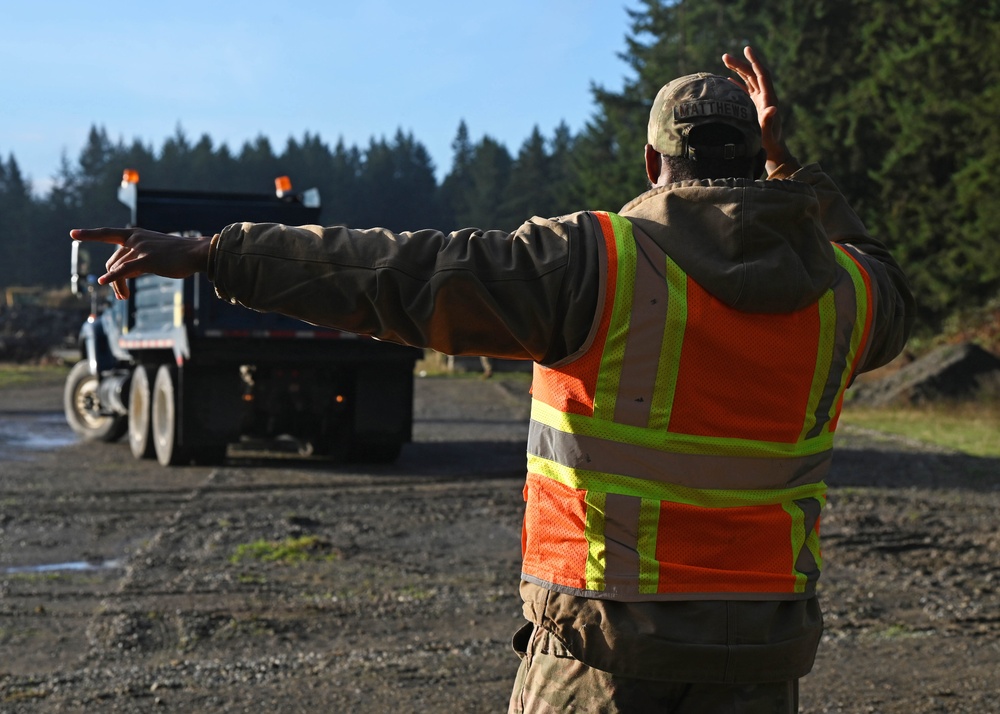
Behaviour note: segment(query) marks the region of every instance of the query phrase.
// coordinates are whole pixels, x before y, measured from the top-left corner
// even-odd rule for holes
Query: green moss
[[[296,538],[287,538],[282,541],[271,541],[260,539],[251,543],[239,545],[229,561],[235,564],[248,561],[256,561],[270,563],[295,564],[307,561],[331,561],[339,559],[341,555],[330,543],[316,536],[303,536]]]

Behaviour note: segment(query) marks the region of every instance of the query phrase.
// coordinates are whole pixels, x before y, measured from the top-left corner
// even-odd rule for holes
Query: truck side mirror
[[[91,260],[90,251],[78,241],[72,241],[71,246],[71,293],[77,296],[86,295],[93,291],[96,284],[96,276],[90,273],[90,264]]]
[[[85,276],[84,267],[81,263],[86,261],[85,251],[81,251],[81,247],[78,241],[71,242],[71,291],[73,295],[78,296],[83,295],[85,291],[81,285],[81,276]]]

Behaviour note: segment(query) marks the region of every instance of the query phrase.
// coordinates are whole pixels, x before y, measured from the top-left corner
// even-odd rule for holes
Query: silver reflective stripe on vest
[[[649,425],[657,375],[661,365],[661,345],[666,325],[665,317],[669,304],[669,292],[662,250],[647,236],[639,231],[634,231],[637,249],[635,265],[636,270],[629,330],[626,340],[621,378],[614,413],[615,423],[644,427]]]
[[[597,437],[567,433],[533,420],[529,424],[527,449],[529,454],[564,464],[569,467],[616,474],[658,482],[702,489],[772,489],[793,487],[822,481],[828,473],[832,452],[828,449],[815,454],[779,459],[685,453],[627,444]]]

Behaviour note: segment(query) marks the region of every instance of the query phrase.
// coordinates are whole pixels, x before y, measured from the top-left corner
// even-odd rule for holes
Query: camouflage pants
[[[515,635],[513,645],[521,660],[507,714],[562,714],[566,712],[613,714],[661,712],[675,714],[792,714],[798,711],[798,681],[738,685],[716,683],[696,684],[630,679],[592,668],[575,659],[560,641],[545,630],[528,624]]]

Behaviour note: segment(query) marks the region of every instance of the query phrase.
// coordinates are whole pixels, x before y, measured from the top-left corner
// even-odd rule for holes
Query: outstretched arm
[[[111,284],[115,294],[120,299],[128,298],[129,292],[126,280],[148,273],[171,278],[183,278],[207,269],[211,242],[211,236],[188,237],[166,234],[140,229],[114,228],[97,228],[93,229],[75,229],[70,232],[70,237],[77,241],[100,242],[117,245],[117,249],[106,264],[106,273],[98,278],[98,283],[104,285]]]
[[[577,354],[594,328],[599,290],[594,287],[600,276],[597,223],[589,213],[581,213],[555,220],[531,219],[514,233],[468,229],[447,234],[432,230],[398,234],[385,229],[235,223],[223,229],[217,238],[189,238],[136,229],[104,228],[71,231],[75,240],[104,242],[118,246],[99,282],[112,285],[119,297],[127,296],[126,280],[147,273],[178,279],[206,270],[220,298],[255,310],[280,313],[316,324],[451,354],[470,354],[553,363]]]
[[[769,174],[782,164],[796,161],[785,143],[779,112],[777,96],[770,73],[751,46],[747,46],[744,50],[745,59],[728,54],[724,54],[722,59],[726,66],[740,77],[742,84],[750,95],[755,104],[762,133],[762,145],[767,154],[766,168]]]

